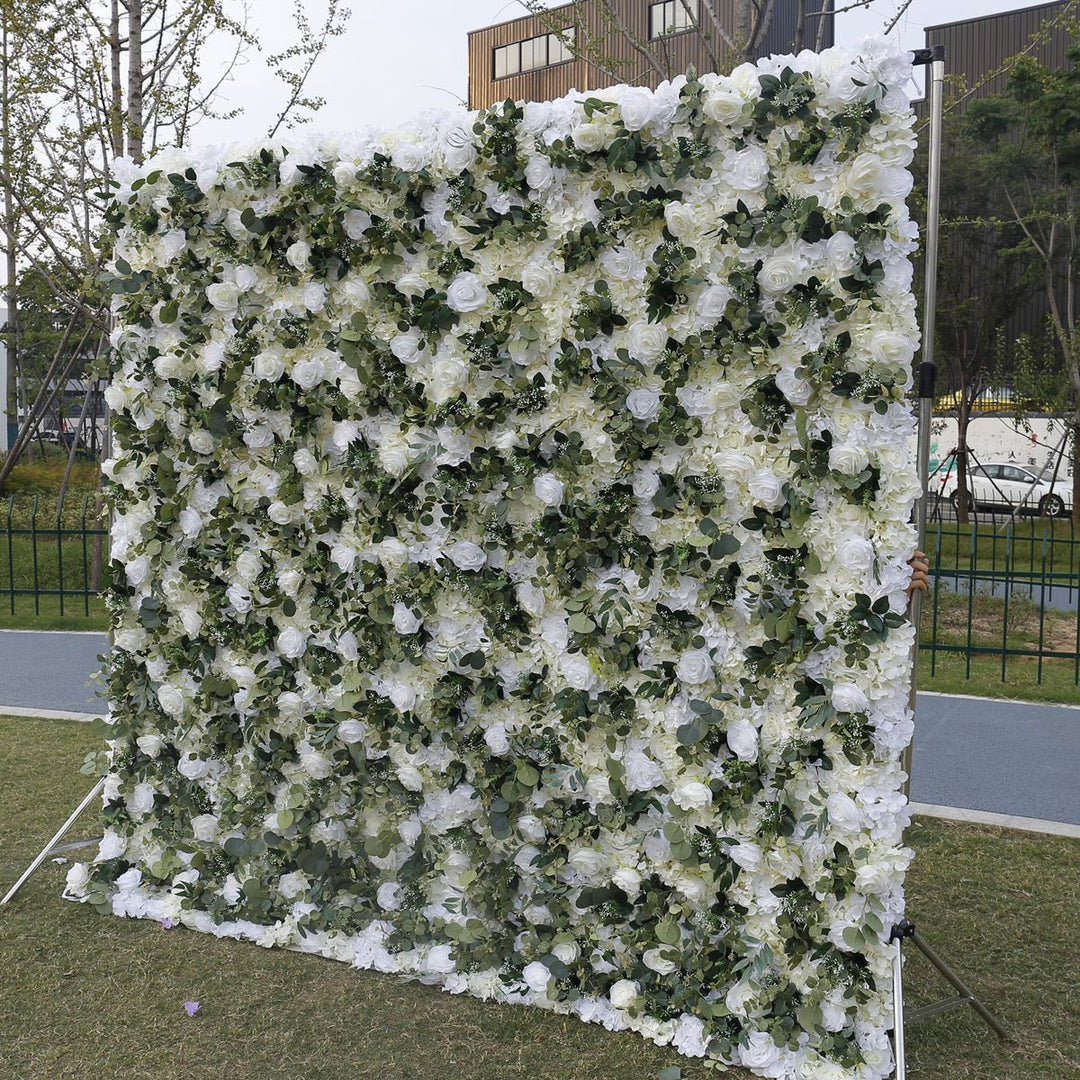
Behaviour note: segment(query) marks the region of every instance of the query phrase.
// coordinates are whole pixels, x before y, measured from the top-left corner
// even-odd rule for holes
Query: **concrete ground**
[[[1080,708],[922,693],[918,697],[911,798],[914,802],[1080,825]],[[96,657],[106,648],[106,635],[52,632],[0,631],[0,713],[4,707],[101,713],[106,709],[87,682],[99,665]]]

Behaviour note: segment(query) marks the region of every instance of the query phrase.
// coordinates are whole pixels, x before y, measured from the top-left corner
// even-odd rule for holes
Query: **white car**
[[[967,474],[971,509],[988,509],[1000,511],[1037,513],[1049,517],[1057,517],[1072,510],[1072,480],[1059,473],[1058,478],[1051,484],[1052,471],[1038,469],[1013,463],[985,462],[977,465],[973,462],[968,465]],[[940,475],[930,482],[930,495],[935,496],[938,491],[956,507],[958,500],[956,468],[954,462],[943,479]]]

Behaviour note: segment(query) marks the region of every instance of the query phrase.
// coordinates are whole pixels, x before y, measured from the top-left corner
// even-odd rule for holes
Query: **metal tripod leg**
[[[15,896],[22,886],[54,850],[56,846],[75,822],[101,792],[105,782],[103,777],[83,800],[63,825],[23,873],[4,897],[0,901],[0,906],[5,905]]]
[[[1008,1035],[1003,1027],[984,1005],[978,997],[960,978],[947,963],[925,940],[913,927],[910,936],[912,942],[942,976],[957,992],[957,996],[912,1011],[907,1014],[907,1020],[912,1023],[954,1008],[970,1005],[998,1037],[1001,1041],[1008,1041]]]

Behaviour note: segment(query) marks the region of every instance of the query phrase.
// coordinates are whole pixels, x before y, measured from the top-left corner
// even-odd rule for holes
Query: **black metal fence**
[[[108,540],[105,514],[99,495],[86,494],[59,505],[57,500],[37,495],[28,497],[9,496],[6,502],[0,501],[0,612],[11,616],[48,615],[87,617],[100,606],[96,595],[103,586],[108,560]]]
[[[930,673],[936,675],[941,656],[962,656],[965,677],[971,677],[973,665],[991,658],[1001,681],[1006,679],[1011,665],[1020,664],[1041,684],[1051,663],[1057,676],[1080,686],[1080,539],[1071,520],[1032,519],[983,519],[966,524],[939,520],[930,526],[927,543],[932,566],[933,588],[923,613],[921,644],[930,654]]]

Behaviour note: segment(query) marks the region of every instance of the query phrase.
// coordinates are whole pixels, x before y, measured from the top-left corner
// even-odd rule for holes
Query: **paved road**
[[[919,694],[911,799],[917,802],[1080,824],[1080,709],[928,694]],[[0,631],[0,706],[96,712],[104,712],[103,702],[94,699],[86,680],[99,667],[96,657],[105,647],[105,635],[13,632]]]

